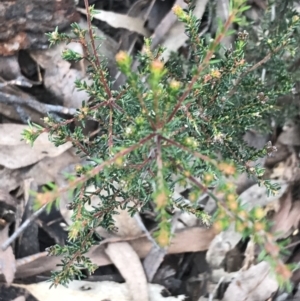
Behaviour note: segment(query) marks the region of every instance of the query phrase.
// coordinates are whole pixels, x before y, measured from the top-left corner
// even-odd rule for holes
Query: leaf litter
[[[109,273],[115,268],[125,283],[88,281],[74,281],[66,288],[60,287],[55,290],[48,290],[48,282],[35,283],[42,277],[49,278],[51,270],[56,270],[61,257],[48,257],[45,248],[53,244],[70,223],[70,213],[64,209],[70,195],[62,197],[59,209],[54,209],[50,215],[43,215],[33,222],[40,232],[35,238],[40,248],[39,252],[33,251],[19,258],[15,242],[5,250],[0,249],[0,278],[9,285],[15,280],[26,284],[12,284],[24,288],[38,300],[45,301],[72,296],[72,300],[92,300],[101,298],[115,300],[183,300],[187,295],[193,300],[250,300],[257,301],[270,299],[278,291],[278,285],[272,276],[267,262],[256,263],[254,259],[256,250],[251,245],[251,240],[242,244],[240,235],[234,231],[234,224],[227,231],[217,234],[214,230],[199,226],[193,217],[180,213],[171,244],[167,249],[157,253],[148,223],[153,223],[153,217],[141,214],[131,217],[123,212],[114,218],[121,232],[108,233],[101,229],[97,229],[105,239],[91,249],[87,254],[98,267],[94,277]],[[0,89],[6,102],[0,104],[0,112],[3,117],[0,126],[0,174],[1,178],[0,191],[0,246],[12,236],[9,230],[17,231],[29,217],[25,214],[30,185],[23,185],[30,177],[39,188],[50,183],[65,185],[64,172],[74,170],[74,166],[80,162],[73,152],[71,143],[56,148],[48,140],[47,134],[43,134],[32,148],[20,139],[20,134],[26,126],[24,120],[30,116],[37,124],[49,109],[56,114],[68,115],[79,107],[87,95],[75,89],[74,80],[78,78],[88,81],[84,65],[66,62],[61,59],[61,51],[67,47],[80,52],[79,46],[74,43],[43,50],[28,49],[29,59],[22,61],[15,58],[0,61]],[[183,26],[176,19],[170,9],[174,3],[185,6],[184,1],[139,1],[129,0],[122,3],[113,0],[111,9],[99,7],[100,14],[95,16],[98,34],[104,38],[99,51],[108,59],[108,68],[113,77],[117,75],[114,57],[119,49],[133,52],[142,46],[141,38],[150,36],[155,46],[159,44],[169,49],[164,55],[165,62],[172,51],[181,51],[186,45],[187,37]],[[293,256],[287,257],[288,262],[297,262],[297,245],[299,222],[299,158],[296,148],[299,144],[300,126],[288,120],[274,143],[278,150],[275,156],[263,159],[267,177],[281,185],[281,191],[275,196],[265,197],[265,189],[243,177],[239,177],[240,198],[249,210],[255,205],[263,206],[274,222],[273,231],[280,234],[279,238],[291,237],[295,244]],[[218,19],[226,19],[229,0],[218,1],[215,15],[211,14],[209,0],[194,0],[197,19],[202,19],[200,35],[212,31]],[[252,6],[247,14],[253,19],[258,19],[267,4],[262,0],[248,1]],[[267,141],[269,137],[261,137],[257,133],[249,131],[246,141],[256,147]],[[38,90],[42,82],[44,87],[42,93],[50,103],[43,103]],[[9,80],[5,78],[6,63],[13,67]],[[19,296],[7,300],[25,300],[27,295],[20,292]],[[32,85],[32,90],[20,90],[25,85]],[[238,263],[233,269],[228,268],[232,260]],[[79,22],[82,27],[87,26],[82,16]],[[212,200],[208,198],[211,208],[215,208]],[[123,83],[121,76],[115,84]],[[78,11],[83,12],[79,0]],[[232,43],[229,39],[224,41],[225,45]],[[179,194],[185,190],[178,187]],[[91,125],[89,133],[94,131]]]

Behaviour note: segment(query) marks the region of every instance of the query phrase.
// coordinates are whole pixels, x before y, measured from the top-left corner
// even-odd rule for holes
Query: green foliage
[[[215,38],[207,43],[197,35],[199,22],[193,15],[192,8],[183,11],[178,5],[172,8],[179,20],[185,24],[190,40],[190,53],[188,58],[174,54],[166,64],[159,58],[164,49],[150,50],[151,40],[146,39],[144,51],[137,55],[139,66],[137,71],[133,72],[131,66],[134,59],[121,50],[115,58],[119,68],[127,77],[127,83],[118,90],[112,90],[107,70],[96,51],[91,24],[89,31],[82,30],[76,23],[72,26],[74,37],[59,33],[57,29],[48,35],[51,45],[64,41],[76,41],[82,44],[86,53],[84,57],[71,50],[64,51],[63,56],[66,60],[86,60],[91,64],[87,71],[93,81],[92,85],[80,80],[76,82],[77,89],[85,90],[90,96],[72,119],[59,122],[50,115],[44,119],[47,128],[32,127],[24,133],[24,139],[32,143],[41,132],[48,132],[50,140],[57,146],[70,141],[80,154],[91,163],[76,167],[77,177],[69,177],[69,187],[61,189],[56,188],[38,196],[42,204],[49,203],[68,190],[75,191],[72,203],[68,204],[68,208],[73,210],[73,223],[69,229],[69,243],[66,247],[54,246],[48,251],[52,255],[63,255],[62,270],[53,273],[53,284],[67,284],[69,280],[82,276],[82,267],[92,273],[96,267],[83,255],[95,243],[94,229],[100,226],[114,231],[113,215],[117,208],[129,210],[132,214],[154,202],[159,230],[154,234],[157,241],[163,248],[170,243],[171,236],[170,213],[174,207],[194,214],[208,226],[214,224],[216,231],[223,231],[234,221],[236,229],[245,236],[251,236],[255,242],[262,245],[266,251],[260,258],[267,258],[278,271],[282,283],[288,280],[289,270],[280,260],[279,252],[270,251],[273,247],[279,250],[275,239],[268,231],[269,225],[262,209],[256,208],[248,212],[241,206],[231,181],[239,172],[246,172],[268,188],[269,193],[275,193],[279,188],[262,178],[264,171],[260,166],[250,167],[249,162],[272,152],[272,146],[268,145],[262,150],[253,149],[243,142],[242,137],[247,130],[255,128],[269,129],[269,118],[275,111],[277,97],[291,91],[293,84],[283,59],[286,54],[294,55],[296,47],[294,36],[299,26],[299,18],[294,12],[292,18],[286,19],[283,27],[260,38],[261,60],[252,55],[253,45],[246,30],[239,32],[232,48],[227,50],[224,57],[217,56],[222,40],[228,33],[233,23],[245,24],[242,13],[248,8],[243,0],[231,1],[229,20],[220,26]],[[217,201],[219,208],[213,217],[198,209],[197,199],[205,191]],[[173,198],[174,187],[177,182],[183,187],[192,184],[189,203]],[[87,119],[97,120],[101,126],[100,134],[94,137],[86,137],[82,130]],[[90,212],[83,205],[90,203],[93,194],[101,197],[101,204]],[[267,64],[273,67],[273,74],[266,81],[261,81],[261,69]],[[215,186],[216,196],[207,189],[210,185]],[[73,128],[69,126],[74,120],[81,124]],[[94,193],[86,190],[91,184],[95,187]],[[123,198],[121,203],[116,200],[116,196]],[[135,199],[135,206],[128,206]],[[87,43],[87,32],[91,42]],[[107,193],[100,196],[102,190]]]

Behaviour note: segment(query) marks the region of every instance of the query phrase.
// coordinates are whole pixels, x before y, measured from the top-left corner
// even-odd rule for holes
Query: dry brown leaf
[[[162,59],[163,58],[165,62],[168,61],[171,52],[176,52],[188,39],[188,37],[185,32],[185,26],[182,22],[176,21],[170,28],[170,30],[164,35],[163,40],[159,43],[163,46],[162,47],[166,48],[166,49],[162,55]],[[201,19],[205,11],[205,8],[208,2],[208,0],[197,0],[193,2],[195,6],[193,13],[196,18],[197,16],[197,19]],[[182,0],[179,0],[175,3],[183,8],[187,7],[186,3]]]
[[[14,286],[24,288],[30,292],[34,297],[40,301],[54,301],[61,300],[84,301],[93,301],[97,300],[102,301],[106,300],[113,301],[132,301],[129,291],[125,283],[121,284],[109,281],[97,282],[80,281],[74,280],[68,284],[68,288],[59,284],[56,288],[49,289],[50,283],[48,282],[41,282],[36,284],[24,285],[20,285],[14,284]],[[183,295],[172,297],[163,297],[161,293],[164,288],[163,286],[156,284],[148,284],[148,290],[150,298],[150,301],[183,301],[186,297]],[[139,299],[139,301],[144,301],[143,299]]]
[[[46,157],[41,160],[31,167],[26,167],[18,169],[12,169],[6,168],[0,169],[0,189],[4,189],[8,192],[12,191],[19,187],[21,182],[26,178],[33,178],[38,185],[43,185],[50,182],[58,183],[59,178],[65,178],[62,173],[63,169],[72,164],[77,164],[80,160],[79,156],[73,155],[72,149],[70,149],[65,152],[61,154],[56,157]]]
[[[220,21],[224,24],[227,20],[229,16],[230,9],[230,5],[229,0],[218,0],[216,3],[215,14],[213,18],[212,27],[213,32],[216,32],[219,26]],[[228,48],[232,45],[234,39],[234,35],[225,35],[220,44]],[[225,51],[222,47],[221,52],[224,56]],[[232,24],[228,29],[232,29]]]
[[[138,256],[132,247],[128,242],[119,242],[117,243],[110,243],[105,250],[105,252],[109,257],[113,263],[117,268],[122,276],[125,280],[133,301],[141,301],[139,300],[147,301],[149,300],[149,296],[148,292],[146,275],[145,275],[143,267],[140,260]]]
[[[16,270],[15,259],[12,248],[10,246],[4,251],[0,248],[0,275],[3,274],[6,281],[9,285],[11,284],[14,278],[15,272]],[[0,246],[8,239],[8,234],[9,228],[7,225],[5,228],[0,231]]]
[[[243,300],[252,301],[264,301],[271,297],[273,293],[277,291],[278,287],[278,283],[270,274],[270,268],[267,262],[262,262],[257,265],[253,266],[247,271],[242,271],[231,283],[227,289],[223,298],[222,301],[239,301]]]
[[[287,157],[291,154],[291,150],[287,145],[281,144],[281,143],[277,141],[274,146],[278,149],[277,150],[272,156],[266,158],[264,166],[268,168],[273,168],[274,166],[282,161],[286,160]]]
[[[16,278],[24,278],[40,274],[48,271],[52,271],[57,270],[57,269],[56,265],[60,263],[62,258],[58,257],[56,257],[48,256],[48,252],[42,252],[19,259],[16,260]]]
[[[290,120],[288,121],[287,121],[283,127],[283,130],[281,134],[280,134],[278,138],[278,142],[284,145],[289,145],[291,146],[300,145],[300,125],[297,124]]]
[[[206,259],[209,264],[211,268],[217,269],[220,268],[225,258],[227,253],[237,245],[237,244],[241,239],[241,235],[234,230],[234,225],[231,225],[228,230],[222,232],[215,236],[210,245],[206,254]]]
[[[152,40],[151,49],[155,49],[158,45],[160,41],[164,39],[168,32],[173,26],[176,23],[177,19],[176,15],[174,14],[172,10],[162,19],[162,21],[156,27],[154,32],[151,37]],[[183,0],[176,0],[174,4],[174,5],[178,5],[182,7],[186,6],[185,5]]]
[[[166,254],[166,249],[160,248],[159,248],[155,245],[154,244],[150,251],[145,258],[143,262],[143,265],[145,273],[149,282],[152,282],[153,279],[160,266],[164,259]]]
[[[268,196],[266,187],[261,185],[256,184],[252,186],[241,194],[239,198],[241,201],[241,205],[244,206],[249,210],[256,206],[260,206],[262,207],[277,200],[284,194],[288,187],[288,183],[286,181],[280,180],[272,180],[271,183],[274,184],[279,184],[280,186],[280,190],[275,194],[277,195],[272,195]]]
[[[131,17],[131,16],[113,12],[109,11],[99,10],[98,9],[92,17],[96,19],[105,22],[111,26],[115,28],[121,28],[126,29],[130,31],[136,32],[146,37],[150,37],[150,33],[144,26],[145,21],[141,18],[137,17]],[[77,8],[78,11],[86,15],[86,11],[85,9]]]
[[[213,229],[209,229],[194,227],[192,228],[187,228],[183,230],[177,232],[172,239],[171,243],[167,250],[167,254],[175,254],[189,252],[194,252],[203,251],[208,249],[211,242],[215,236],[215,233]],[[141,258],[145,258],[150,251],[153,244],[145,237],[138,240],[132,240],[131,244]]]
[[[283,180],[289,182],[295,181],[295,180],[300,178],[299,167],[299,161],[298,156],[296,152],[292,152],[290,156],[289,156],[283,161],[278,164],[273,168],[269,177],[272,179]]]
[[[46,157],[41,160],[36,164],[26,173],[25,177],[32,177],[38,185],[43,185],[47,183],[52,182],[58,183],[60,178],[65,178],[62,172],[66,167],[80,162],[80,158],[74,154],[72,149],[70,149],[65,152],[54,158]]]
[[[58,147],[56,147],[53,143],[49,141],[48,134],[43,132],[36,140],[32,147],[24,141],[20,141],[22,137],[21,134],[23,130],[28,128],[28,125],[10,124],[0,124],[0,165],[4,166],[11,169],[15,169],[20,168],[31,165],[37,162],[46,157],[54,157],[60,155],[73,145],[70,143],[66,143]]]
[[[274,224],[272,228],[272,232],[279,234],[279,238],[285,238],[289,236],[294,230],[298,228],[300,220],[300,200],[293,200],[291,190],[289,190],[288,193],[281,197],[279,201],[280,205],[279,204],[279,209],[273,216],[272,220]]]
[[[25,296],[20,296],[16,298],[11,301],[26,301]]]
[[[213,229],[208,229],[197,227],[189,228],[176,232],[167,251],[168,254],[174,254],[190,252],[206,251],[209,247],[215,235]],[[145,258],[152,248],[152,244],[145,235],[138,238],[108,238],[102,241],[99,245],[92,247],[86,255],[90,258],[93,263],[99,266],[103,266],[113,264],[106,254],[104,250],[108,243],[125,241],[130,242],[131,245],[140,258]],[[32,276],[55,269],[57,264],[61,262],[62,257],[47,257],[47,252],[37,254],[17,260],[17,268],[16,277],[21,278]]]

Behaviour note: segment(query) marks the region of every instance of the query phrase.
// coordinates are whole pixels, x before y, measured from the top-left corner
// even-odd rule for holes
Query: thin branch
[[[156,138],[157,153],[156,160],[158,169],[157,174],[158,179],[159,183],[159,189],[163,189],[163,171],[162,173],[163,167],[162,155],[161,144],[161,138],[162,137],[158,136]]]
[[[214,51],[224,37],[227,31],[232,23],[234,19],[235,15],[232,13],[227,20],[222,31],[216,38],[213,43],[211,47],[211,50],[208,51],[202,63],[198,68],[196,73],[193,77],[188,85],[187,89],[185,91],[181,96],[172,112],[168,118],[166,122],[167,123],[171,121],[181,106],[183,102],[187,97],[191,91],[194,85],[198,79],[201,73],[206,67],[209,63],[214,54]]]
[[[96,49],[94,36],[93,33],[91,19],[88,0],[84,0],[86,11],[88,27],[89,34],[93,51],[94,56],[96,61],[96,65],[99,72],[100,73],[101,81],[109,98],[112,98],[112,94],[106,79],[102,69],[98,54]]]
[[[87,156],[89,156],[89,151],[78,141],[69,136],[69,138],[68,136],[65,140],[72,143],[72,144],[77,146],[77,148],[81,150],[83,154],[84,153]]]
[[[208,187],[199,182],[196,178],[191,175],[189,175],[185,177],[189,178],[188,179],[204,192],[209,194]],[[183,167],[177,164],[176,163],[176,167],[182,172],[184,172],[185,171]]]
[[[74,189],[79,185],[86,182],[86,181],[100,173],[104,168],[110,165],[115,162],[118,158],[122,157],[130,153],[144,144],[151,139],[156,136],[156,133],[152,133],[139,141],[139,142],[117,153],[114,157],[109,160],[107,160],[95,167],[86,174],[74,180],[70,181],[68,185],[60,189],[54,191],[50,191],[45,193],[40,193],[38,197],[39,197],[42,204],[45,205],[51,202],[55,199],[61,196],[61,194],[65,193],[72,189]]]
[[[175,146],[185,151],[190,153],[196,157],[202,160],[210,163],[214,165],[217,165],[217,163],[212,159],[207,156],[195,151],[193,151],[187,147],[186,147],[175,141],[164,137],[163,136],[159,136],[162,137],[160,138]]]
[[[114,104],[110,103],[109,120],[109,126],[108,141],[109,153],[111,153],[111,150],[113,146],[113,105]]]
[[[286,44],[284,43],[268,53],[264,58],[248,69],[240,75],[240,76],[236,81],[233,87],[229,92],[228,94],[228,98],[232,96],[235,92],[243,78],[251,72],[255,70],[270,60],[274,54],[278,53],[280,51],[285,47],[286,47]]]

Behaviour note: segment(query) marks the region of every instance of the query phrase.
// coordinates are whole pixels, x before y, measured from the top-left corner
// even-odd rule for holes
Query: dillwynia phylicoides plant
[[[74,41],[81,43],[85,51],[85,56],[70,50],[63,52],[63,59],[74,61],[86,60],[90,63],[87,71],[92,81],[92,85],[82,81],[76,81],[76,89],[85,90],[91,97],[84,101],[73,118],[59,121],[50,115],[44,118],[45,128],[31,123],[22,138],[31,143],[43,132],[47,132],[51,141],[58,147],[70,140],[79,153],[89,163],[76,167],[76,176],[69,175],[67,188],[52,186],[51,190],[36,194],[37,202],[42,205],[49,204],[68,191],[73,191],[73,201],[67,205],[73,212],[73,223],[69,229],[69,237],[67,246],[55,245],[49,249],[50,255],[63,255],[62,270],[53,272],[52,278],[53,284],[66,284],[71,280],[82,275],[83,268],[92,273],[96,267],[84,254],[93,244],[97,244],[95,228],[101,226],[114,232],[113,214],[118,207],[131,213],[148,208],[150,202],[154,202],[158,226],[154,236],[158,244],[163,247],[168,245],[172,236],[170,219],[172,210],[178,208],[196,215],[206,226],[214,226],[217,231],[222,231],[235,221],[235,228],[245,237],[249,236],[265,250],[260,259],[268,260],[273,266],[280,283],[285,283],[291,275],[290,267],[285,266],[280,258],[280,249],[274,236],[268,231],[269,227],[262,208],[255,208],[249,212],[240,205],[232,180],[239,172],[246,172],[267,188],[270,193],[275,193],[279,188],[261,177],[265,171],[259,166],[251,167],[250,162],[273,151],[270,145],[261,150],[253,149],[243,142],[242,136],[247,130],[255,128],[267,128],[268,117],[276,108],[275,103],[278,96],[290,92],[292,84],[288,76],[281,78],[282,82],[267,88],[261,78],[261,67],[273,60],[279,60],[288,52],[292,57],[295,47],[294,34],[300,22],[296,13],[285,21],[285,28],[266,43],[268,50],[259,61],[248,63],[244,52],[250,35],[243,30],[235,34],[236,38],[231,48],[226,50],[224,55],[219,55],[222,40],[226,35],[233,34],[230,29],[232,24],[241,24],[243,12],[248,9],[244,0],[231,1],[229,18],[219,28],[214,39],[208,42],[198,36],[199,21],[193,15],[193,8],[190,4],[186,11],[175,5],[172,12],[184,23],[189,40],[189,58],[173,54],[167,63],[161,60],[162,49],[151,50],[151,39],[145,39],[144,49],[136,57],[139,63],[137,71],[132,71],[133,58],[121,50],[115,57],[120,71],[127,76],[127,84],[114,91],[103,59],[97,52],[91,21],[94,11],[86,1],[89,29],[84,31],[76,24],[72,25],[73,37],[56,31],[48,34],[51,44]],[[199,209],[197,201],[204,191],[217,202],[218,208],[213,217]],[[189,182],[192,186],[188,203],[172,197],[176,181],[183,187]],[[94,137],[86,137],[82,131],[87,119],[98,120],[102,130]],[[84,204],[89,202],[93,194],[99,195],[100,191],[106,191],[105,196],[101,194],[101,204],[91,210],[87,210]],[[85,191],[91,184],[96,188],[93,193]],[[116,200],[116,195],[124,199],[121,203]],[[215,187],[214,194],[207,187]],[[80,125],[71,127],[75,120]]]

